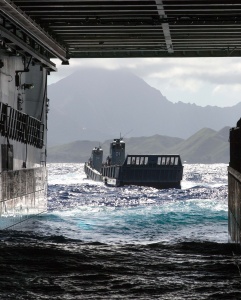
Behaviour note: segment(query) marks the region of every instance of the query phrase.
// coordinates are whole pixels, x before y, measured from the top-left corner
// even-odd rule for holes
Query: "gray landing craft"
[[[125,156],[125,142],[121,139],[114,139],[110,146],[110,153],[104,164],[103,161],[103,151],[101,147],[95,147],[92,151],[89,161],[84,164],[84,171],[88,178],[97,181],[103,181],[105,184],[113,186],[135,185],[142,186],[147,186],[161,189],[174,188],[181,188],[181,182],[183,174],[183,168],[180,156],[178,155],[129,155]]]

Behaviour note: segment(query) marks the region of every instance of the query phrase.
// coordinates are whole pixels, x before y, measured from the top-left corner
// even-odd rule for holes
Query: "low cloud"
[[[228,57],[226,58],[138,58],[106,59],[70,59],[70,66],[62,66],[60,61],[54,60],[58,68],[58,72],[52,73],[49,79],[49,83],[55,82],[73,73],[78,70],[88,68],[100,68],[112,70],[121,69],[125,69],[129,70],[133,73],[142,78],[151,85],[162,92],[165,86],[166,95],[168,99],[168,91],[171,89],[176,89],[178,94],[179,91],[186,92],[194,95],[198,93],[202,93],[204,88],[210,90],[210,98],[213,98],[212,102],[216,104],[215,95],[220,98],[221,93],[233,95],[233,104],[239,102],[239,96],[234,93],[240,93],[241,87],[240,83],[241,79],[241,60],[238,58],[232,58]],[[172,91],[172,98],[175,98],[175,94]],[[178,101],[176,98],[170,101]]]
[[[195,80],[217,84],[236,84],[240,82],[241,72],[241,63],[240,59],[230,58],[172,58],[163,59],[165,58],[124,58],[122,59],[70,59],[70,66],[62,66],[60,62],[56,60],[54,61],[57,65],[58,71],[57,73],[52,73],[54,79],[62,77],[67,74],[68,75],[82,68],[100,68],[112,70],[121,69],[128,69],[137,75],[143,78],[162,79],[170,79],[175,82],[178,78],[182,78],[182,80]]]

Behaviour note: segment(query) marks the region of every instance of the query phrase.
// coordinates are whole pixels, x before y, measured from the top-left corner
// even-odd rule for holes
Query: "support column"
[[[237,127],[231,128],[229,140],[230,140],[230,161],[228,169],[228,225],[229,233],[230,237],[233,242],[241,244],[241,118],[237,123]]]
[[[228,228],[230,237],[233,242],[238,243],[240,244],[241,240],[241,213],[240,215],[241,209],[241,173],[235,170],[231,167],[229,167],[228,170]]]

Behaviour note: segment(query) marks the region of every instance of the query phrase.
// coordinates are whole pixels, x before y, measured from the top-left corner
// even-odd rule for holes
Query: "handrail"
[[[0,133],[1,135],[20,142],[31,145],[37,148],[42,148],[44,144],[44,124],[40,121],[32,117],[13,108],[7,104],[0,102]]]

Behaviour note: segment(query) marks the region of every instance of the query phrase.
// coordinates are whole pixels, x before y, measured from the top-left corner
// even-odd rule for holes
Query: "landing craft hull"
[[[120,186],[131,185],[144,186],[151,187],[159,189],[166,189],[173,188],[180,189],[183,172],[183,167],[181,163],[180,157],[177,155],[141,155],[143,156],[134,155],[130,156],[128,155],[124,161],[123,165],[110,165],[112,166],[103,165],[100,172],[91,167],[89,163],[85,162],[84,169],[86,176],[91,179],[96,181],[100,181],[104,182],[108,186],[114,186],[118,187]],[[172,161],[172,164],[168,163],[169,164],[163,162]],[[145,164],[141,164],[140,161],[145,161]],[[150,163],[154,161],[157,162],[156,164]],[[164,163],[157,163],[162,162]]]
[[[95,181],[99,181],[101,182],[103,181],[103,177],[101,173],[100,173],[96,170],[92,168],[87,164],[84,165],[84,170],[87,177],[88,178],[89,178]]]

